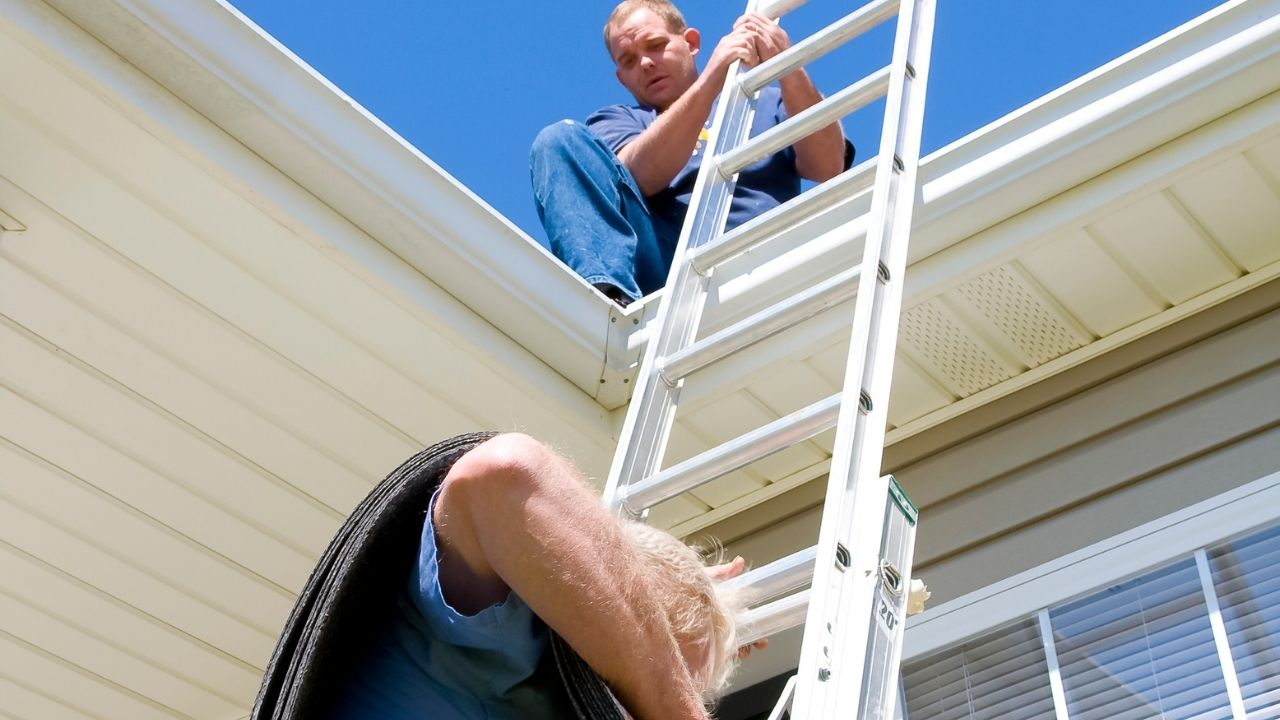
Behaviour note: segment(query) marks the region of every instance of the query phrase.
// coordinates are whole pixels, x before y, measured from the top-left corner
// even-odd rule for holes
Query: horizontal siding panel
[[[6,361],[0,369],[0,377],[8,387],[19,388],[28,400],[88,435],[146,466],[157,485],[172,484],[176,487],[156,491],[175,498],[197,497],[256,530],[255,535],[271,537],[293,550],[275,562],[271,555],[277,552],[270,543],[260,551],[269,555],[263,569],[278,577],[282,585],[299,589],[306,573],[284,567],[301,559],[307,564],[326,545],[339,520],[337,514],[226,451],[111,383],[67,362],[66,355],[38,345],[0,321],[0,346],[5,348]],[[218,548],[252,565],[256,542],[236,541],[234,533],[224,533]],[[76,446],[61,445],[48,460],[58,463],[58,456]],[[126,476],[118,478],[122,483],[139,479]],[[18,402],[11,396],[5,397],[6,404]],[[21,418],[15,410],[13,423]]]
[[[353,467],[377,477],[421,445],[333,387],[324,376],[330,370],[339,374],[339,384],[382,382],[376,394],[388,402],[397,398],[381,363],[344,366],[350,345],[241,271],[134,198],[22,124],[11,121],[0,106],[0,154],[26,153],[39,169],[19,181],[44,202],[57,206],[66,219],[55,232],[30,223],[22,241],[7,251],[13,260],[49,279],[137,337],[149,339],[207,377],[216,378],[227,393],[268,413],[289,409],[288,418]],[[434,411],[448,414],[442,405]]]
[[[67,294],[46,285],[0,257],[0,284],[12,291],[0,298],[0,312],[60,349],[77,358],[232,450],[267,472],[304,491],[312,490],[320,501],[337,510],[354,506],[367,492],[372,482],[323,451],[244,404],[167,356],[163,350],[146,345],[95,314],[95,308],[74,303]]]
[[[83,484],[86,493],[98,495],[130,508],[156,525],[168,528],[241,565],[255,574],[283,588],[300,589],[315,558],[291,548],[256,528],[231,511],[222,509],[187,490],[180,484],[72,426],[38,406],[0,388],[0,407],[9,418],[22,418],[21,422],[0,421],[0,436],[54,465]]]
[[[257,628],[214,604],[213,599],[198,597],[153,573],[112,554],[93,542],[7,501],[0,497],[0,541],[101,591],[253,667],[264,668],[286,614],[280,612],[270,629]]]
[[[960,496],[922,508],[922,516],[927,512],[928,524],[922,522],[916,557],[925,562],[949,548],[972,546],[1016,527],[1111,490],[1114,485],[1126,483],[1249,435],[1275,421],[1276,398],[1280,398],[1280,364],[1268,370],[1245,378],[1216,393],[1192,399],[1141,422],[1104,431],[1089,443],[1038,461],[1010,475],[997,478]],[[974,523],[974,517],[988,518],[988,522]],[[998,517],[991,509],[1000,508]]]
[[[106,720],[163,720],[180,717],[177,712],[130,692],[104,679],[84,672],[18,639],[0,632],[0,678],[5,677],[37,694],[50,698],[56,698],[75,709],[95,718]]]
[[[136,565],[148,568],[192,594],[221,601],[238,616],[267,631],[273,630],[276,620],[292,607],[292,596],[281,588],[266,582],[236,564],[92,488],[84,482],[14,449],[6,443],[0,443],[0,490],[7,502],[41,518],[56,518],[56,523],[106,551]]]
[[[0,712],[0,717],[9,718],[16,720],[94,720],[94,716],[88,714],[54,698],[13,682],[0,674],[0,698],[4,698],[4,710]]]
[[[189,635],[5,543],[0,542],[0,576],[6,579],[4,591],[14,598],[55,618],[104,643],[126,649],[151,664],[193,685],[204,688],[228,701],[240,702],[256,694],[262,671],[208,645]],[[6,632],[22,637],[21,626],[3,625]],[[0,614],[0,623],[7,622],[7,616]]]
[[[0,631],[51,654],[89,674],[103,679],[182,714],[194,717],[230,717],[239,710],[236,704],[186,680],[179,679],[167,668],[142,660],[118,646],[98,639],[24,602],[17,601],[0,591]]]
[[[899,478],[909,478],[912,499],[922,506],[929,506],[1003,476],[1094,438],[1105,439],[1108,431],[1173,406],[1205,390],[1266,367],[1277,359],[1278,351],[1272,339],[1280,335],[1280,312],[1272,312],[1041,410],[898,470]],[[1114,402],[1121,395],[1126,402]]]

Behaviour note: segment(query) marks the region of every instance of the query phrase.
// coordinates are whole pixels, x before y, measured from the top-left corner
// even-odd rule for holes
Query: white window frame
[[[1049,607],[1141,573],[1172,560],[1191,556],[1198,550],[1280,519],[1280,470],[1249,483],[932,608],[908,620],[903,656],[904,664],[1013,621],[1024,620]]]

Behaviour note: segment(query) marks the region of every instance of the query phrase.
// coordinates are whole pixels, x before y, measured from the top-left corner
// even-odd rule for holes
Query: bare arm
[[[440,583],[450,604],[464,613],[473,613],[505,599],[512,589],[606,680],[632,715],[641,720],[703,720],[708,717],[662,608],[651,594],[632,551],[614,521],[569,463],[525,435],[500,435],[462,456],[450,471],[435,505],[434,518],[440,551]]]
[[[722,89],[727,72],[733,61],[741,60],[751,66],[757,61],[754,38],[743,29],[736,29],[719,42],[705,68],[693,85],[664,111],[660,113],[654,123],[619,151],[618,156],[634,177],[642,193],[648,198],[666,188],[688,161],[716,98]]]
[[[844,136],[840,123],[836,122],[824,127],[794,144],[797,171],[801,177],[817,182],[828,180],[844,170],[845,150]],[[743,27],[752,32],[755,38],[760,62],[764,62],[790,47],[789,37],[777,22],[757,13],[749,13],[735,22],[735,28]],[[783,103],[788,115],[793,117],[824,99],[802,67],[782,77],[779,81]]]

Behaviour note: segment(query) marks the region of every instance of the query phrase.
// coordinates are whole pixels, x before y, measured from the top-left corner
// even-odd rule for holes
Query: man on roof
[[[554,253],[602,293],[623,305],[664,286],[706,145],[715,103],[734,60],[752,67],[789,48],[789,38],[776,21],[754,12],[741,16],[712,49],[701,73],[694,62],[703,49],[702,38],[669,0],[624,0],[614,9],[604,27],[604,39],[620,83],[635,97],[636,105],[610,105],[588,116],[585,125],[567,120],[542,130],[531,148],[531,172],[537,208]],[[726,226],[730,229],[800,194],[801,178],[821,183],[835,176],[852,164],[853,148],[845,140],[839,123],[834,123],[740,172]],[[803,69],[796,69],[760,92],[751,130],[753,137],[823,99]]]

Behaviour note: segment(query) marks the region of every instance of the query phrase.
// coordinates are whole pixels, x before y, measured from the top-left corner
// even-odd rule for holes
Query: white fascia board
[[[911,260],[922,259],[1028,209],[1107,170],[1120,165],[1280,88],[1280,0],[1233,0],[934,153],[921,162],[917,217],[912,236]]]
[[[45,0],[61,12],[330,207],[594,398],[601,380],[612,304],[487,204],[223,0]]]

